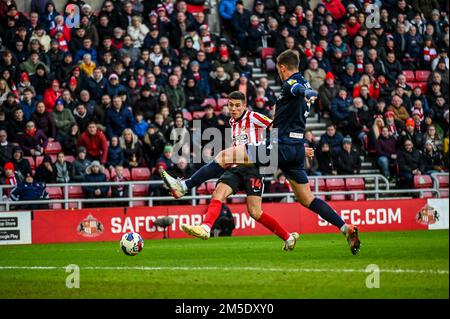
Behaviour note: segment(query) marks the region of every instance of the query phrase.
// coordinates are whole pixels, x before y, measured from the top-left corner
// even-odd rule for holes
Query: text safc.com
[[[370,208],[365,210],[355,209],[343,209],[340,211],[340,215],[343,220],[354,225],[374,225],[395,224],[393,223],[401,224],[402,220],[402,213],[401,208],[378,208],[376,209]],[[319,217],[319,226],[330,226],[330,224],[324,220]]]

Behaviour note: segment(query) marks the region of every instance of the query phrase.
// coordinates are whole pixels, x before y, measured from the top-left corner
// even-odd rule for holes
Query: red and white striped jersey
[[[266,127],[267,127],[271,124],[272,120],[265,116],[259,113],[247,110],[238,121],[232,118],[231,118],[229,122],[231,127],[233,146],[244,144],[251,144],[256,145],[262,142],[264,137],[263,133]]]

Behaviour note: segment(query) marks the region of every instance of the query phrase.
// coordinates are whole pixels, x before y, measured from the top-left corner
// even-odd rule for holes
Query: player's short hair
[[[298,69],[299,65],[300,59],[299,55],[297,51],[291,50],[290,49],[281,53],[277,58],[277,64],[286,66],[288,70],[293,70]]]
[[[239,91],[232,91],[228,96],[229,99],[238,100],[242,101],[245,105],[246,101],[246,95]]]

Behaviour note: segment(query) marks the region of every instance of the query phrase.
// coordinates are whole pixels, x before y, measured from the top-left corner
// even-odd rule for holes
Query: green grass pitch
[[[449,235],[446,231],[382,232],[361,234],[362,248],[358,256],[352,256],[343,237],[339,234],[302,235],[294,252],[285,253],[281,250],[282,242],[275,236],[216,238],[205,241],[190,239],[146,240],[143,252],[139,256],[129,257],[120,252],[118,242],[12,246],[0,246],[0,299],[9,298],[449,298]],[[66,288],[66,272],[64,267],[73,263],[80,267],[80,289],[70,289]],[[377,264],[381,270],[379,288],[366,288],[366,279],[369,273],[363,272],[369,264]]]

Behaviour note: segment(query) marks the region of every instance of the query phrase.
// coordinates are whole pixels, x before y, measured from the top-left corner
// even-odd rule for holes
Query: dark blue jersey
[[[281,94],[276,103],[276,108],[275,117],[273,123],[273,127],[278,129],[278,140],[283,143],[293,144],[298,143],[303,141],[303,139],[298,137],[305,132],[306,120],[310,111],[310,106],[305,102],[305,97],[317,96],[317,92],[312,89],[309,82],[299,73],[294,73],[291,77],[284,81],[281,88]]]

